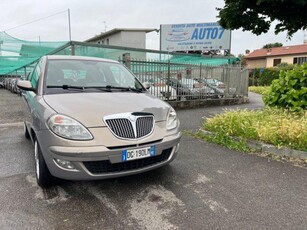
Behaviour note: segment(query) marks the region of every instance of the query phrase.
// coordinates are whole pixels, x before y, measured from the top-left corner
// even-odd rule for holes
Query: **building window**
[[[106,42],[108,46],[109,44],[109,39],[107,37]]]
[[[299,64],[300,65],[307,62],[307,57],[296,57],[294,58],[293,59],[293,64]]]
[[[281,63],[281,59],[274,59],[273,62],[273,66],[276,66]]]

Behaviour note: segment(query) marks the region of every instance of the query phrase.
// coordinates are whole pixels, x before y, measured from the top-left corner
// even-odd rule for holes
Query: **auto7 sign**
[[[225,50],[230,49],[231,37],[231,31],[223,29],[218,23],[215,22],[211,23],[200,23],[180,24],[176,24],[160,25],[160,50],[165,51],[175,51],[210,50]]]

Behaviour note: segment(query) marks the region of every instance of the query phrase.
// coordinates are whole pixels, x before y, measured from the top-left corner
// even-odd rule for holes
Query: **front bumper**
[[[81,146],[57,146],[55,142],[51,145],[46,145],[46,137],[39,140],[45,160],[51,174],[56,177],[69,180],[89,180],[113,178],[135,174],[151,170],[168,164],[176,158],[179,147],[179,142],[182,134],[178,132],[167,136],[162,139],[152,140],[151,139],[144,142],[131,145],[119,146],[110,148],[103,145]],[[131,161],[122,162],[122,151],[128,149],[141,148],[150,146],[155,146],[155,156]],[[70,161],[74,166],[76,170],[70,170],[63,168],[56,163],[55,159]]]

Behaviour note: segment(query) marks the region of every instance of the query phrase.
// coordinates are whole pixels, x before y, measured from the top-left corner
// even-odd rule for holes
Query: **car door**
[[[28,77],[28,79],[31,83],[33,89],[36,89],[33,91],[26,91],[23,95],[24,100],[26,105],[26,109],[25,114],[26,114],[25,118],[25,122],[29,131],[32,127],[34,130],[38,129],[40,125],[39,124],[39,115],[38,94],[38,89],[40,77],[41,75],[42,61],[40,60],[37,64],[32,72]]]

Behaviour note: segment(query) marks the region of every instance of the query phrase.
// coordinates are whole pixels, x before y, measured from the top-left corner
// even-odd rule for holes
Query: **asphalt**
[[[58,185],[51,188],[42,190],[36,184],[34,174],[33,145],[23,137],[22,120],[22,105],[20,97],[0,89],[0,225],[0,229],[185,229],[307,229],[307,170],[285,163],[273,161],[253,155],[242,154],[219,146],[198,140],[186,135],[182,138],[180,153],[177,159],[168,166],[154,171],[134,176],[108,180],[85,182],[77,182],[61,181]],[[251,94],[251,103],[243,105],[227,107],[211,107],[178,112],[183,130],[197,130],[201,124],[201,117],[208,117],[221,112],[225,109],[255,109],[263,107],[259,95]]]

